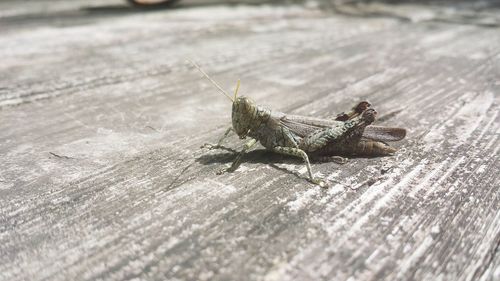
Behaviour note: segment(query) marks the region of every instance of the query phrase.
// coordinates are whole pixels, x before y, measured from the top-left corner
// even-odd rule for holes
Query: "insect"
[[[240,83],[239,79],[233,97],[226,92],[207,74],[194,62],[188,61],[195,67],[224,95],[232,101],[232,127],[228,128],[216,145],[208,144],[204,146],[213,149],[220,148],[224,139],[233,131],[242,139],[248,139],[243,148],[238,154],[230,167],[219,172],[234,172],[239,166],[245,153],[253,147],[258,141],[267,149],[282,154],[302,158],[307,168],[308,176],[310,181],[323,187],[328,185],[322,180],[314,177],[311,167],[310,159],[325,161],[346,162],[344,156],[366,156],[366,157],[391,155],[398,150],[385,143],[401,140],[406,136],[406,130],[402,128],[375,126],[371,125],[375,120],[377,113],[366,100],[359,103],[346,113],[339,114],[333,119],[325,119],[303,116],[291,115],[271,110],[255,104],[250,98],[238,95]]]

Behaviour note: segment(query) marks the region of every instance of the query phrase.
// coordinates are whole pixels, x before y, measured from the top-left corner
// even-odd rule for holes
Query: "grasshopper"
[[[232,130],[242,139],[248,139],[243,148],[238,154],[230,167],[219,171],[218,174],[235,171],[239,166],[245,153],[251,149],[258,141],[267,149],[277,153],[302,158],[306,166],[309,179],[312,183],[325,187],[326,183],[322,180],[313,176],[310,159],[345,163],[343,156],[364,156],[369,157],[390,155],[398,150],[390,146],[386,142],[403,140],[406,135],[406,130],[402,128],[375,126],[371,125],[375,120],[377,112],[368,101],[362,101],[356,105],[348,112],[339,114],[333,119],[325,119],[303,116],[291,115],[271,110],[255,104],[250,98],[243,96],[238,96],[240,81],[238,81],[233,98],[194,62],[188,61],[195,67],[224,95],[232,101],[232,127],[228,128],[216,145],[208,144],[203,145],[211,149],[221,148],[224,140]]]

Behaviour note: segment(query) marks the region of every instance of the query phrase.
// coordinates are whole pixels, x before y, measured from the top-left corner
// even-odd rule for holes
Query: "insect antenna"
[[[237,84],[234,95],[234,99],[233,101],[237,99],[237,95],[240,87],[240,79],[238,79]]]
[[[188,59],[186,60],[190,63],[201,72],[204,76],[206,78],[224,95],[233,102],[235,102],[234,101],[228,93],[224,91],[220,85],[215,81],[206,73],[202,70],[200,66],[193,61]],[[238,89],[239,87],[239,82],[238,84]],[[236,92],[235,95],[236,97]]]

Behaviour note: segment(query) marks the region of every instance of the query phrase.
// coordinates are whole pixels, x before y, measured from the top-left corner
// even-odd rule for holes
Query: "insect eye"
[[[245,105],[245,109],[247,112],[251,112],[253,109],[254,105],[250,100],[246,100]]]

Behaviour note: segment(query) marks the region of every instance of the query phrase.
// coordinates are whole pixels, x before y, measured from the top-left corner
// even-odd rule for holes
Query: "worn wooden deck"
[[[200,5],[187,1],[178,9],[147,12],[129,10],[117,1],[25,1],[1,1],[0,6],[0,280],[475,280],[500,280],[499,148],[500,30],[495,6],[452,10],[442,6],[357,6],[328,7],[323,12],[313,6]],[[395,145],[402,149],[393,157],[350,160],[348,164],[322,163],[313,165],[314,171],[335,183],[327,190],[308,184],[302,162],[255,149],[236,173],[217,176],[215,171],[232,160],[233,154],[226,151],[205,151],[199,145],[216,140],[230,123],[230,104],[184,60],[195,59],[227,89],[233,88],[238,77],[242,80],[241,92],[266,106],[289,113],[327,117],[344,110],[363,98],[371,101],[382,117],[378,124],[407,127],[408,139]],[[234,137],[225,145],[238,149],[241,141]]]

